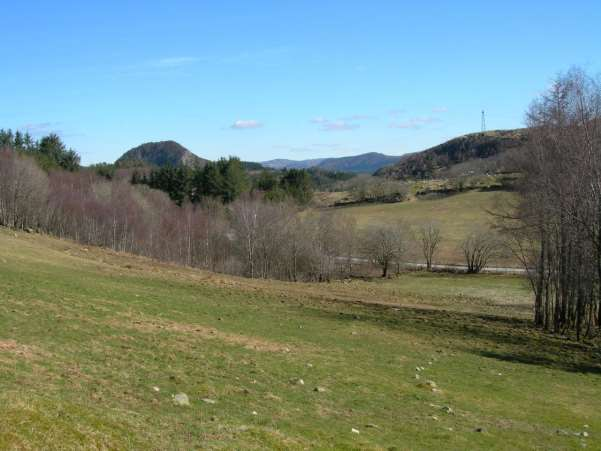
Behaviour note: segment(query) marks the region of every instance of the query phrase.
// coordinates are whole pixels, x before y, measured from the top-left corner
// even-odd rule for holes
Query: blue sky
[[[3,5],[1,51],[3,62],[0,72],[0,128],[27,129],[38,135],[57,130],[87,163],[115,160],[122,152],[145,141],[174,139],[206,159],[235,154],[246,160],[259,161],[278,157],[301,159],[376,151],[394,155],[415,151],[480,128],[480,110],[486,110],[488,129],[522,127],[525,108],[556,73],[577,64],[594,73],[601,71],[601,2],[597,1],[421,1],[220,1],[105,1],[101,2],[25,1]]]

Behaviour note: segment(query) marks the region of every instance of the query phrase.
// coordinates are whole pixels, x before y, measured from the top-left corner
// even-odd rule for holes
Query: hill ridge
[[[147,142],[133,148],[125,152],[115,163],[118,166],[129,166],[141,164],[145,164],[153,166],[178,166],[182,165],[189,166],[204,166],[208,160],[201,158],[174,140],[164,140],[166,141]]]

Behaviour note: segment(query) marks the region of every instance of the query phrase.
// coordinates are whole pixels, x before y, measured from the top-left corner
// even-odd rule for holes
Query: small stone
[[[450,407],[448,406],[444,406],[443,405],[442,410],[448,414],[454,414],[454,410]]]
[[[204,403],[211,404],[215,404],[218,402],[214,400],[209,398],[202,398],[202,400]]]
[[[439,419],[438,417],[433,415],[434,416],[431,416],[432,419],[436,421],[440,420]]]
[[[429,380],[425,382],[426,385],[430,387],[435,388],[437,387],[437,384],[433,381]]]
[[[360,434],[360,431],[354,428],[353,429],[352,427],[351,432],[355,434]]]
[[[252,414],[253,415],[255,416],[259,414],[255,411],[253,411]]]
[[[419,374],[415,374],[415,379],[418,380],[420,379],[420,375]]]
[[[179,393],[175,395],[173,395],[173,401],[175,405],[182,406],[189,406],[190,402],[188,396],[184,393]]]
[[[320,386],[316,387],[315,387],[313,391],[315,392],[319,392],[320,393],[326,392],[326,389],[323,387],[318,387]]]
[[[589,426],[590,425],[586,424],[582,426],[586,429],[590,428],[589,427]]]
[[[351,331],[351,335],[357,335],[357,332],[353,331],[352,333]]]
[[[152,387],[153,391],[158,392],[160,392],[160,388],[156,386],[154,386]]]
[[[308,368],[312,368],[314,366],[310,363],[306,363],[308,364],[306,365]]]
[[[589,436],[588,432],[584,431],[579,434],[583,437],[587,437]]]

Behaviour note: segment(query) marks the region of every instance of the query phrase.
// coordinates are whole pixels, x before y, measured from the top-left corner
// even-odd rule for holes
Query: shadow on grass
[[[351,311],[320,309],[314,314],[330,316],[335,314],[338,321],[369,322],[395,330],[408,332],[441,346],[503,361],[542,366],[567,371],[597,374],[601,375],[601,349],[599,340],[593,343],[581,343],[547,333],[535,328],[530,320],[484,314],[404,307],[393,307],[380,305],[354,304]]]
[[[601,376],[601,365],[592,362],[580,355],[573,356],[572,359],[577,358],[583,359],[580,361],[568,361],[548,358],[542,355],[529,352],[520,353],[516,352],[507,354],[493,351],[480,351],[476,353],[484,357],[491,358],[508,362],[542,366],[550,368],[560,368],[566,371],[596,374]]]

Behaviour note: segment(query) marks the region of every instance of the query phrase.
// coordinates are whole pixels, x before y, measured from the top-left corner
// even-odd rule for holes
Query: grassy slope
[[[455,276],[412,274],[395,281],[318,284],[294,284],[239,279],[170,266],[33,235],[18,236],[0,229],[0,448],[152,448],[156,449],[225,448],[396,448],[400,449],[579,448],[582,442],[598,448],[601,431],[601,370],[594,349],[549,337],[530,330],[524,316],[530,298],[522,279],[502,276]],[[191,398],[191,407],[174,407],[171,395],[185,391]],[[587,423],[589,438],[557,434],[557,429],[579,433]],[[427,378],[437,383],[440,394],[418,385]],[[416,381],[416,366],[426,367]],[[326,387],[326,393],[313,392],[315,386]],[[455,414],[444,413],[442,406],[450,406]],[[202,398],[217,400],[216,404],[203,403]],[[290,382],[302,377],[304,385]]]
[[[417,225],[430,221],[434,221],[439,224],[443,237],[438,258],[439,263],[463,263],[459,247],[466,235],[478,228],[490,227],[494,218],[486,211],[494,208],[498,201],[510,198],[511,194],[504,192],[487,192],[472,191],[464,193],[430,200],[420,199],[408,202],[384,204],[370,204],[341,208],[337,210],[356,218],[358,226],[362,228],[372,224],[391,223],[400,220],[410,224]],[[505,264],[509,259],[501,259]]]

